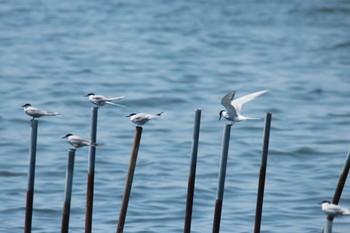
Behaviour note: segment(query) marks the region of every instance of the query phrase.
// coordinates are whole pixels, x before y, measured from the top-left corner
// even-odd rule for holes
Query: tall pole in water
[[[61,233],[68,233],[69,227],[69,219],[70,215],[71,199],[72,189],[73,179],[74,167],[75,153],[75,149],[70,149],[68,152],[68,159],[66,175],[65,195],[65,199],[63,209],[62,218]]]
[[[123,233],[126,216],[127,212],[128,204],[130,196],[132,185],[136,164],[141,137],[143,128],[137,125],[134,140],[134,145],[133,143],[132,149],[129,166],[126,182],[124,192],[122,203],[121,207],[120,212],[117,229],[116,233]]]
[[[264,134],[263,141],[262,157],[260,169],[259,181],[257,198],[256,211],[255,220],[254,233],[260,233],[261,222],[262,216],[263,204],[264,192],[265,184],[266,172],[268,153],[269,142],[270,134],[271,122],[271,118],[272,114],[270,113],[266,113],[265,124]]]
[[[86,204],[85,233],[91,233],[92,229],[93,204],[94,186],[95,161],[96,148],[94,146],[90,146],[89,153],[88,168],[87,187]],[[97,126],[98,107],[94,107],[90,110],[92,110],[91,115],[91,142],[96,144]]]
[[[343,169],[341,174],[339,178],[338,184],[335,191],[332,202],[334,204],[339,204],[340,198],[344,187],[346,182],[347,177],[349,172],[350,166],[350,150],[349,150]],[[330,215],[328,215],[327,218],[323,232],[328,233],[332,233],[332,225],[334,217]]]
[[[190,233],[191,228],[192,212],[194,195],[195,181],[196,171],[197,159],[198,149],[199,137],[200,127],[201,111],[200,109],[196,109],[195,113],[194,130],[193,134],[192,151],[191,156],[190,169],[188,181],[187,199],[186,206],[186,211],[184,229],[184,233]]]
[[[216,199],[214,214],[213,229],[212,233],[219,233],[221,217],[222,208],[224,191],[226,172],[228,154],[229,144],[230,138],[231,124],[226,124],[224,130],[223,142],[222,147],[222,153],[221,158],[219,175],[217,192]]]
[[[25,221],[24,232],[26,233],[30,233],[32,228],[32,219],[33,205],[34,191],[35,169],[36,157],[37,137],[38,121],[34,119],[31,122],[31,139],[29,151],[29,165],[28,178],[28,182],[26,198],[26,204]]]

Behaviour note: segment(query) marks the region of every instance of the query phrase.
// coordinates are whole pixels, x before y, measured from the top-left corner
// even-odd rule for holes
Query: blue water
[[[182,232],[183,228],[194,114],[194,109],[202,108],[202,116],[192,228],[193,233],[211,232],[221,151],[222,131],[226,122],[218,120],[221,96],[234,89],[239,96],[267,88],[269,92],[246,105],[242,111],[248,116],[264,118],[266,112],[272,112],[272,124],[263,216],[261,231],[267,233],[293,232],[320,233],[326,217],[320,208],[319,203],[332,197],[350,145],[350,32],[350,1],[224,1],[106,1],[52,1],[38,0],[18,1],[2,0],[0,6],[0,73],[2,102],[0,108],[0,233],[23,232],[27,181],[30,120],[20,106],[27,102],[39,108],[62,112],[60,116],[40,119],[37,155],[33,221],[33,233],[59,233],[62,213],[68,145],[61,137],[70,132],[89,138],[91,106],[84,95],[91,92],[108,96],[127,96],[120,103],[129,106],[125,109],[107,105],[100,109],[98,119],[98,140],[106,145],[97,149],[93,225],[93,232],[115,232],[124,188],[135,127],[125,116],[132,112],[157,113],[164,110],[167,114],[151,121],[144,128],[124,232]],[[237,123],[232,128],[221,224],[221,232],[234,232],[247,233],[253,230],[264,120]],[[84,232],[88,148],[81,148],[76,153],[70,224],[71,232]],[[345,217],[334,220],[333,233],[349,232],[350,220]],[[347,181],[340,204],[350,208],[350,189]]]

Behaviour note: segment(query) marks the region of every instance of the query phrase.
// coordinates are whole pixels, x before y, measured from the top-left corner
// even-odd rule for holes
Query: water
[[[234,89],[239,96],[263,89],[270,91],[243,108],[246,116],[263,117],[269,110],[272,114],[272,126],[261,232],[271,233],[286,232],[320,232],[326,218],[320,209],[319,202],[332,197],[349,148],[350,56],[349,21],[350,5],[348,1],[190,1],[45,1],[41,0],[19,1],[2,0],[0,10],[0,71],[2,102],[0,109],[1,148],[0,179],[0,231],[6,233],[23,232],[27,178],[30,123],[20,106],[28,102],[37,107],[61,112],[62,116],[39,119],[39,128],[33,221],[33,232],[59,232],[61,222],[68,145],[61,137],[70,132],[89,138],[91,105],[83,95],[92,92],[109,96],[126,95],[122,102],[129,108],[102,107],[99,112],[97,140],[107,145],[97,149],[93,225],[93,232],[115,232],[119,213],[134,133],[134,126],[125,116],[132,112],[156,113],[166,111],[166,115],[151,121],[144,128],[124,232],[183,232],[194,109],[202,108],[202,120],[192,227],[194,233],[211,232],[224,121],[218,121],[221,96]],[[258,177],[262,144],[263,124],[262,120],[238,123],[232,127],[221,227],[221,232],[253,232]],[[70,228],[72,232],[84,232],[88,148],[81,148],[76,153]],[[333,232],[347,232],[350,226],[348,218],[335,219]],[[347,181],[340,203],[350,208],[350,189]]]

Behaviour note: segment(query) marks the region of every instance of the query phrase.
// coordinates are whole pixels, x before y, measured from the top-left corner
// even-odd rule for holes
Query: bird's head
[[[28,103],[25,104],[21,106],[25,108],[27,107],[30,107],[32,105]]]
[[[219,114],[219,119],[220,121],[223,115],[223,112],[225,112],[225,110],[221,110]]]
[[[95,95],[94,93],[88,93],[88,94],[84,96],[87,97]]]
[[[68,134],[67,134],[63,137],[61,138],[69,138],[67,137],[74,135],[70,133]]]
[[[127,116],[125,117],[130,117],[136,115],[136,113],[132,113]]]

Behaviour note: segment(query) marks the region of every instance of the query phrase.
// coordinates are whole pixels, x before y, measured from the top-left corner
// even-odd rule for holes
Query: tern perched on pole
[[[256,92],[234,99],[234,97],[236,92],[232,91],[227,94],[222,98],[221,103],[226,109],[227,110],[221,110],[219,114],[219,120],[223,117],[227,120],[232,122],[230,123],[234,124],[236,122],[248,120],[253,119],[260,119],[258,118],[254,118],[248,117],[241,115],[241,110],[243,105],[248,102],[263,94],[267,92],[267,90],[264,90]]]
[[[346,208],[338,206],[338,205],[331,203],[328,201],[323,201],[321,206],[322,210],[323,211],[328,215],[335,217],[346,215],[350,215],[350,210]]]
[[[123,105],[117,104],[112,102],[112,101],[119,100],[124,98],[124,96],[116,97],[107,97],[100,95],[96,95],[93,93],[89,93],[86,95],[85,96],[89,98],[90,102],[94,104],[98,107],[103,106],[103,105],[108,104],[117,106],[122,107],[126,107]]]
[[[73,146],[74,148],[74,150],[78,148],[80,148],[84,146],[91,146],[95,147],[103,144],[100,144],[94,143],[89,140],[80,138],[79,136],[68,133],[70,134],[67,134],[63,137],[61,138],[67,138],[67,142]]]
[[[31,106],[31,104],[27,103],[22,106],[24,108],[24,112],[29,116],[33,117],[32,120],[35,120],[33,119],[38,118],[44,116],[55,116],[61,114],[57,112],[52,112],[41,110],[37,108]]]
[[[138,113],[132,113],[125,117],[129,117],[131,121],[137,125],[137,126],[141,126],[147,123],[150,119],[155,118],[160,116],[165,112],[161,112],[157,114]]]

